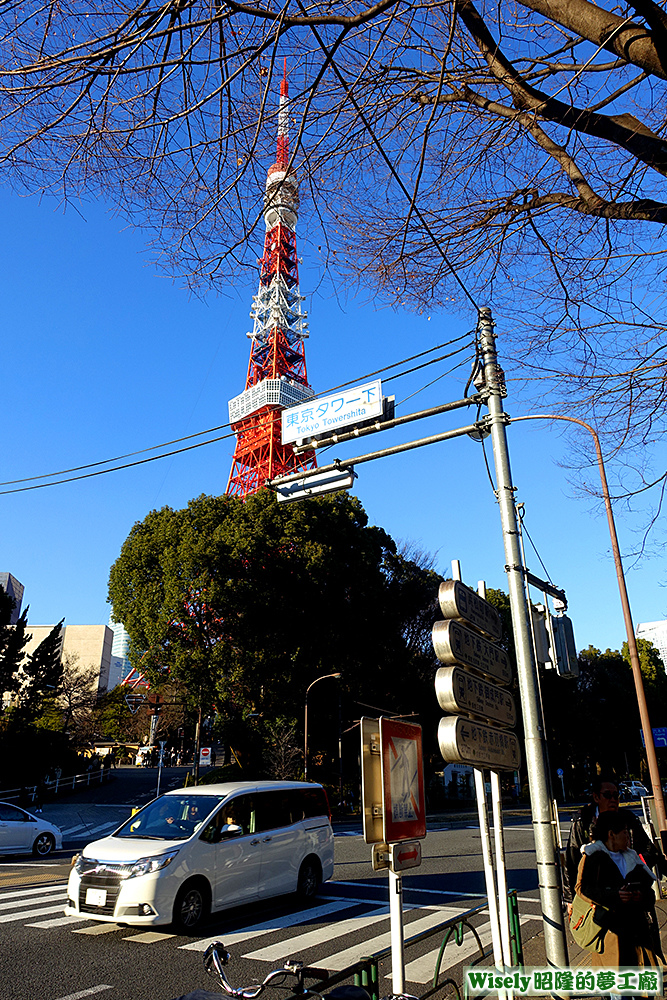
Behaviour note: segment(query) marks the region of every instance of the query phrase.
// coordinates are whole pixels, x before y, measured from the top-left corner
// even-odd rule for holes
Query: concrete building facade
[[[67,625],[62,628],[61,658],[68,656],[75,658],[78,666],[82,670],[93,666],[97,671],[97,697],[109,690],[112,653],[113,633],[107,625]],[[29,656],[53,629],[54,625],[29,625],[28,630],[32,637],[25,647],[25,654]]]
[[[638,624],[636,628],[636,637],[646,639],[652,642],[658,650],[664,666],[667,671],[667,620],[660,620],[662,621],[642,623]]]
[[[21,608],[24,592],[24,587],[11,573],[5,572],[0,572],[0,587],[15,600],[15,606],[10,619],[10,624],[16,625],[21,613]]]

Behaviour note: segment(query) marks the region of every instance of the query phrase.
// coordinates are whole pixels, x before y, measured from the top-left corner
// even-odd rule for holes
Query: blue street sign
[[[652,728],[654,744],[656,749],[667,748],[667,727]],[[645,747],[645,743],[643,731],[640,731],[642,746]]]
[[[562,768],[558,768],[556,773],[558,777],[563,777],[563,775],[564,773]]]

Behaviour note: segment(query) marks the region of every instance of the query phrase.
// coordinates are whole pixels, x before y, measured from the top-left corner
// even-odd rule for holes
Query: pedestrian
[[[598,904],[595,921],[603,926],[601,950],[591,951],[591,965],[606,967],[633,966],[658,966],[663,957],[654,906],[655,898],[653,887],[656,877],[630,845],[629,815],[628,811],[608,810],[599,814],[593,829],[594,842],[583,845],[575,893],[586,903]]]
[[[216,752],[215,749],[212,749],[211,754],[211,766],[215,766],[217,758]]]
[[[600,776],[592,782],[592,801],[584,805],[572,822],[565,853],[565,862],[563,874],[563,895],[569,916],[571,911],[582,847],[592,841],[592,829],[599,815],[609,812],[619,813],[619,794],[616,782],[608,777]],[[654,845],[645,832],[641,822],[637,816],[629,810],[620,810],[627,819],[632,848],[639,854],[649,867],[657,867],[661,875],[667,874],[667,862],[661,851]]]

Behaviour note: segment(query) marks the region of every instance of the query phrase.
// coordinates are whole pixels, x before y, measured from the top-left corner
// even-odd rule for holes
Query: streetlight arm
[[[597,458],[615,566],[633,676],[637,698],[659,828],[662,836],[667,835],[667,819],[654,742],[652,729],[649,717],[633,623],[609,490],[602,451],[598,435],[592,426],[580,419],[568,416],[552,414],[536,414],[509,418],[512,423],[525,420],[559,420],[575,423],[585,428],[593,437]]]
[[[330,678],[341,678],[341,672],[336,672],[318,677],[312,682],[308,686],[305,693],[304,720],[304,779],[308,781],[308,694],[312,687],[320,681]]]

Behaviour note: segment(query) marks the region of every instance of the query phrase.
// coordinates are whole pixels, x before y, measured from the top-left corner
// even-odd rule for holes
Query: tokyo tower
[[[304,297],[300,295],[295,228],[298,216],[299,199],[296,173],[289,165],[289,147],[288,88],[286,62],[280,89],[276,162],[268,169],[264,200],[265,242],[260,267],[259,287],[250,315],[254,322],[251,338],[251,349],[245,391],[229,401],[229,419],[237,438],[227,493],[244,497],[259,491],[269,479],[316,467],[315,453],[311,450],[296,455],[291,444],[283,445],[281,441],[281,410],[309,399],[314,395],[307,381],[304,340],[308,336],[307,315],[302,308]]]

